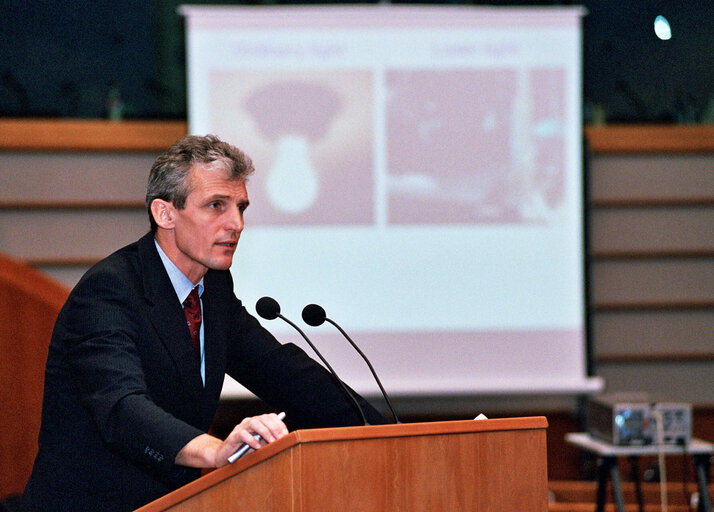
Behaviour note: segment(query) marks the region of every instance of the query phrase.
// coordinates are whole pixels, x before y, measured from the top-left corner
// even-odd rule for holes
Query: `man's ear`
[[[167,229],[173,229],[175,220],[176,210],[173,204],[167,201],[160,199],[154,199],[151,204],[151,212],[155,222],[160,228]]]

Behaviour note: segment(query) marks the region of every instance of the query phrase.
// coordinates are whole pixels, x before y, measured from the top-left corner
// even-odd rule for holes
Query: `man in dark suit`
[[[24,496],[25,510],[131,511],[200,476],[200,468],[221,467],[243,442],[259,449],[256,432],[268,443],[288,434],[285,424],[273,413],[244,419],[224,441],[207,433],[216,410],[226,372],[301,428],[362,424],[361,416],[330,374],[293,344],[280,344],[250,315],[234,295],[230,267],[243,226],[243,213],[248,205],[246,179],[253,169],[250,159],[238,149],[214,137],[185,136],[160,156],[152,167],[146,198],[152,231],[133,244],[123,248],[90,269],[72,291],[57,320],[49,348],[38,454]],[[183,302],[198,291],[199,315],[197,324],[182,309]],[[380,414],[360,398],[370,424],[384,422]],[[194,327],[195,351],[190,329]]]

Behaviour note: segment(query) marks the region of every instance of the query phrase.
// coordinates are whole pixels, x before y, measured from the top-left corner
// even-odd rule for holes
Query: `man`
[[[146,199],[152,231],[138,241],[114,253],[88,271],[72,291],[57,320],[49,348],[38,454],[24,496],[25,510],[132,510],[200,476],[200,468],[221,467],[243,442],[259,449],[254,432],[270,442],[287,434],[286,426],[274,413],[244,419],[224,441],[207,434],[216,410],[224,377],[226,372],[300,427],[359,425],[362,417],[326,370],[293,344],[280,345],[245,309],[235,296],[229,269],[244,225],[243,213],[249,204],[245,181],[253,169],[250,159],[238,149],[214,137],[185,136],[158,158],[151,169]],[[384,422],[379,413],[360,398],[370,423]],[[183,311],[182,304],[196,289],[199,297]]]

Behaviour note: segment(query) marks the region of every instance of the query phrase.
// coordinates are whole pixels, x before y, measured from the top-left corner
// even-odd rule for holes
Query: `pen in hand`
[[[228,457],[227,461],[231,464],[246,454],[252,447],[245,442],[235,453]],[[284,419],[286,415],[285,412],[280,412],[277,416],[280,421]],[[260,441],[263,437],[258,433],[252,435],[256,440]]]

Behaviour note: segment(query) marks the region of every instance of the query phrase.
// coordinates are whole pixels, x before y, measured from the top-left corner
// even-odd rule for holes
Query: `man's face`
[[[172,259],[179,269],[194,282],[198,282],[208,269],[225,270],[230,267],[244,225],[243,214],[249,203],[245,182],[241,180],[229,180],[227,172],[221,169],[211,169],[201,165],[195,165],[189,173],[189,192],[184,209],[178,210],[174,209],[174,233],[175,249]]]

